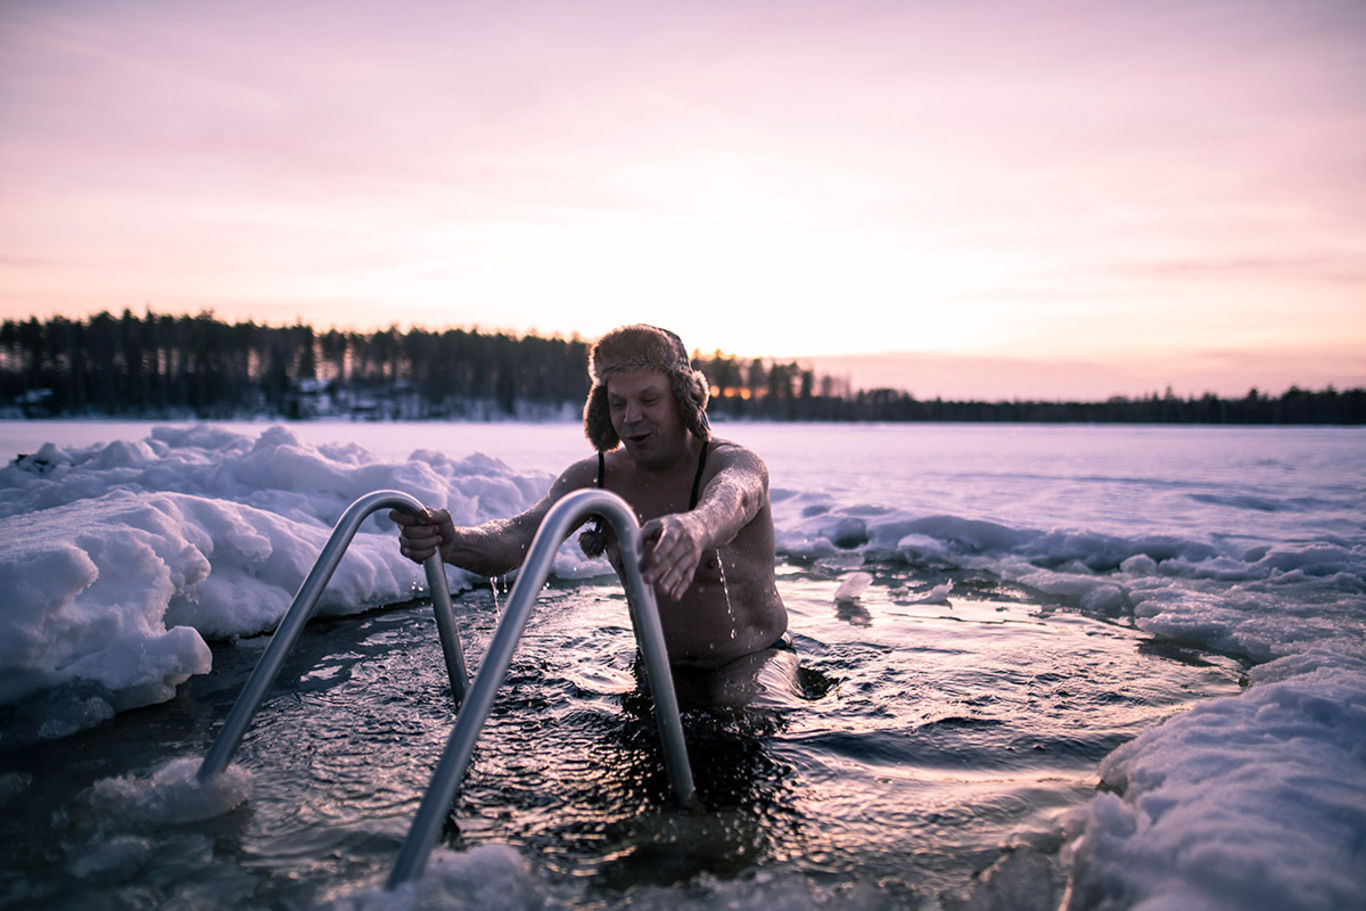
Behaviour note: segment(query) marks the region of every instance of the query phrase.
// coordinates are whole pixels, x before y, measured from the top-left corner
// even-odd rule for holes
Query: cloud
[[[1278,281],[1293,280],[1349,285],[1355,287],[1366,286],[1366,260],[1358,255],[1320,255],[1243,257],[1122,263],[1114,266],[1112,272],[1121,277],[1185,282],[1194,281],[1262,280],[1270,278]]]

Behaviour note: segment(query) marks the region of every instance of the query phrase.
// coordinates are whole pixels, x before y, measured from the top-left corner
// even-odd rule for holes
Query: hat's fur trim
[[[602,338],[594,347],[590,355],[589,370],[592,384],[584,409],[585,434],[597,451],[608,451],[619,445],[620,440],[611,422],[606,385],[613,374],[632,369],[653,369],[668,375],[684,426],[699,439],[706,442],[712,436],[705,410],[709,397],[709,384],[701,372],[693,369],[685,347],[677,335],[652,326],[634,325],[615,330]]]

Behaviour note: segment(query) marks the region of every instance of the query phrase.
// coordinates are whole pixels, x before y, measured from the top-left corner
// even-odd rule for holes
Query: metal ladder
[[[548,576],[559,544],[589,516],[600,516],[612,526],[620,546],[623,580],[636,639],[643,661],[674,797],[682,804],[693,798],[694,786],[654,591],[640,575],[640,526],[630,506],[618,495],[599,489],[585,489],[567,494],[549,510],[534,538],[476,678],[470,685],[440,554],[434,554],[423,563],[453,694],[460,706],[455,725],[385,887],[390,890],[420,876],[456,796],[476,742],[536,600]],[[321,593],[361,524],[373,511],[389,508],[419,515],[425,507],[413,497],[397,491],[377,491],[357,499],[342,515],[230,712],[197,773],[199,782],[207,782],[224,770],[312,612]]]

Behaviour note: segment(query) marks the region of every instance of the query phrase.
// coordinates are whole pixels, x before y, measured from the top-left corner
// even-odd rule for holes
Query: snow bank
[[[169,699],[178,683],[211,669],[207,640],[257,634],[275,627],[343,511],[357,498],[376,489],[396,489],[450,510],[458,523],[473,523],[519,511],[541,497],[552,479],[545,474],[514,472],[498,461],[478,454],[455,462],[437,452],[420,451],[404,462],[380,463],[356,446],[313,446],[288,429],[272,426],[255,438],[203,426],[184,429],[158,428],[145,440],[65,450],[51,444],[0,469],[0,591],[7,593],[0,619],[0,706],[42,696],[41,737],[63,736],[123,710]],[[358,534],[320,600],[319,613],[342,614],[410,597],[423,573],[398,555],[393,524],[378,514]],[[585,562],[566,547],[556,567],[567,574],[581,573]],[[470,579],[453,570],[457,585]]]
[[[1095,798],[1084,815],[1080,834],[1065,856],[1074,869],[1072,908],[1209,909],[1285,911],[1366,907],[1366,661],[1323,650],[1315,650],[1253,669],[1253,686],[1243,696],[1206,701],[1113,752],[1101,765],[1102,780],[1111,791]]]

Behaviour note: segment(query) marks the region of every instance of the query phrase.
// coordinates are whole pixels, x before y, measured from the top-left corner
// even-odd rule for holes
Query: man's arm
[[[642,528],[645,552],[642,567],[645,580],[660,587],[675,600],[681,598],[691,584],[702,555],[707,551],[727,543],[758,516],[768,500],[768,471],[762,460],[748,449],[732,444],[721,444],[713,451],[712,459],[717,469],[702,491],[697,507],[688,512],[666,515],[646,522]]]
[[[470,527],[455,527],[448,510],[427,508],[423,516],[415,517],[396,510],[390,512],[390,518],[399,525],[401,554],[421,565],[433,552],[441,552],[443,561],[479,575],[491,577],[504,574],[521,565],[542,521],[552,505],[569,492],[591,485],[596,472],[596,460],[590,459],[573,464],[556,479],[546,496],[528,510],[510,518],[494,520]]]

